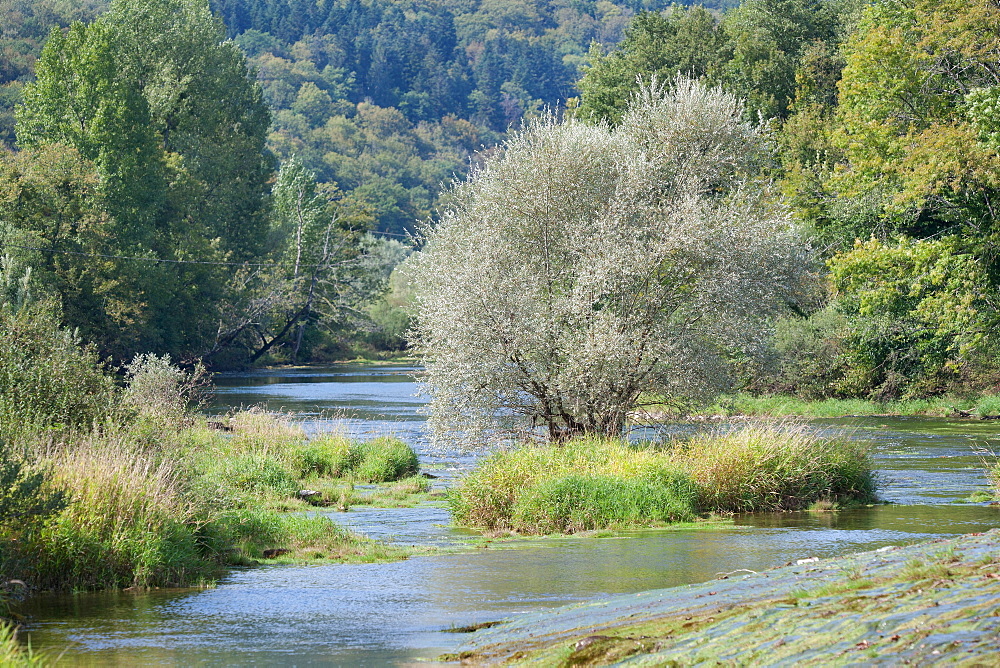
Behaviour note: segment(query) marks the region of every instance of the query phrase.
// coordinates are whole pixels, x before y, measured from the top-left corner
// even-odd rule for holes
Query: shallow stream
[[[894,504],[836,513],[757,514],[738,517],[734,525],[634,532],[615,538],[568,537],[527,540],[379,565],[272,566],[234,570],[213,589],[41,596],[21,611],[30,615],[31,644],[73,665],[400,665],[426,661],[456,648],[465,638],[447,629],[607,595],[703,581],[740,569],[761,570],[801,558],[829,556],[920,541],[932,536],[970,533],[1000,526],[1000,509],[964,500],[988,486],[975,448],[1000,450],[1000,425],[987,422],[910,418],[846,418],[810,421],[818,429],[844,429],[876,443],[883,496]],[[341,429],[358,436],[391,433],[411,443],[421,455],[422,465],[445,485],[474,464],[473,455],[442,456],[427,449],[412,367],[341,365],[337,367],[262,371],[219,378],[213,412],[259,404],[300,415],[310,429]],[[415,545],[462,546],[476,534],[450,527],[446,509],[421,506],[412,510],[359,508],[332,518],[371,536]]]

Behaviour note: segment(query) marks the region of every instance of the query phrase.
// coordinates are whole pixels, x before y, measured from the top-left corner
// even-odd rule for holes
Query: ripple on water
[[[999,509],[957,502],[988,485],[973,447],[1000,439],[1000,424],[908,418],[812,420],[819,430],[844,430],[874,441],[885,497],[900,504],[831,513],[788,513],[739,516],[729,527],[637,531],[610,540],[576,537],[521,540],[506,548],[424,557],[383,565],[275,566],[233,571],[213,589],[37,597],[30,605],[33,646],[65,653],[65,662],[85,665],[242,664],[267,665],[371,665],[404,664],[454,650],[464,637],[443,630],[602,596],[706,581],[738,569],[759,571],[803,557],[823,557],[919,541],[931,536],[974,532],[1000,526]],[[412,444],[443,485],[475,464],[475,456],[446,456],[429,450],[413,378],[418,369],[406,366],[367,367],[340,365],[331,368],[263,371],[220,378],[215,413],[254,404],[305,414],[308,429],[330,429],[329,414],[352,417],[340,427],[353,436],[394,434]],[[476,534],[451,528],[444,508],[384,509],[357,507],[346,513],[331,513],[332,518],[369,535],[406,544],[448,548],[464,544]],[[681,434],[693,427],[677,425],[672,432]]]

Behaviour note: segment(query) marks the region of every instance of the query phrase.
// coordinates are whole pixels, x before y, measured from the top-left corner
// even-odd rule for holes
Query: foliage
[[[152,354],[139,354],[123,368],[126,383],[119,400],[122,407],[134,414],[133,420],[138,422],[145,421],[156,423],[160,430],[183,425],[191,406],[199,406],[210,381],[203,365],[196,365],[190,372],[186,372],[171,363],[169,356],[158,357]]]
[[[991,202],[995,195],[996,153],[988,146],[990,119],[987,101],[994,78],[997,9],[988,3],[928,2],[921,0],[883,1],[869,8],[857,31],[845,45],[846,65],[841,83],[839,116],[848,167],[830,185],[840,196],[874,198],[877,203],[876,215],[886,230],[921,237],[965,224],[981,235],[988,235],[993,227]]]
[[[775,324],[774,345],[779,361],[776,368],[767,368],[765,377],[757,381],[755,388],[769,392],[790,393],[805,399],[817,399],[830,396],[836,392],[845,374],[844,340],[848,327],[848,319],[834,308],[828,307],[813,313],[807,317],[791,316],[779,319]]]
[[[198,355],[216,334],[216,308],[234,264],[258,256],[266,236],[266,183],[272,169],[263,152],[269,116],[258,86],[249,79],[244,56],[233,44],[221,41],[222,27],[200,0],[159,0],[147,3],[113,2],[107,12],[88,27],[76,22],[65,33],[54,29],[38,62],[35,81],[27,86],[18,113],[18,144],[48,158],[48,168],[32,171],[23,159],[10,161],[19,180],[8,198],[17,213],[15,228],[44,255],[41,263],[55,279],[52,286],[64,304],[73,304],[78,293],[88,302],[77,312],[67,312],[105,352],[127,360],[138,350],[151,349],[184,357]],[[52,257],[67,252],[101,254],[94,272],[79,260]],[[59,150],[47,148],[55,142],[76,149],[59,165]],[[60,216],[42,205],[53,200]],[[70,182],[71,188],[59,188],[59,179]],[[84,265],[83,277],[70,267]],[[96,202],[88,193],[94,189],[100,197]],[[101,299],[109,287],[112,300]],[[148,259],[123,261],[120,256]]]
[[[272,191],[273,205],[268,253],[270,264],[246,267],[235,275],[231,299],[224,302],[215,344],[204,356],[213,362],[228,355],[229,364],[252,363],[283,348],[287,349],[287,361],[294,363],[310,354],[311,339],[306,332],[319,326],[330,332],[353,320],[360,305],[383,289],[382,266],[372,266],[371,257],[378,254],[377,243],[364,233],[371,223],[371,216],[362,205],[350,198],[345,198],[333,187],[318,185],[313,174],[294,158],[282,165]]]
[[[42,467],[30,465],[23,456],[16,456],[11,447],[0,443],[0,563],[3,559],[4,543],[19,540],[29,540],[48,518],[64,509],[68,500],[64,491],[51,487],[49,471]],[[4,603],[5,589],[0,585],[0,607]],[[2,624],[4,615],[0,613],[0,624]],[[0,577],[7,575],[0,569]]]
[[[800,426],[749,426],[729,433],[706,433],[662,447],[630,444],[622,441],[581,438],[560,445],[526,446],[491,454],[450,493],[449,502],[455,521],[462,525],[494,531],[529,533],[573,532],[596,529],[650,526],[693,519],[698,513],[728,513],[768,510],[798,510],[822,498],[843,504],[875,502],[876,480],[868,444],[842,437],[818,437]]]
[[[944,237],[939,239],[919,241],[902,238],[891,245],[874,239],[858,243],[852,251],[834,258],[829,262],[837,309],[848,316],[851,325],[845,336],[844,349],[848,369],[842,382],[845,391],[852,394],[870,393],[874,398],[896,398],[904,395],[933,393],[945,387],[948,380],[955,377],[962,361],[983,344],[995,326],[997,310],[996,292],[974,252],[974,245],[960,237]]]
[[[616,129],[545,117],[512,136],[499,154],[449,195],[450,207],[436,225],[426,229],[426,248],[407,265],[417,294],[417,348],[425,358],[432,425],[436,439],[474,437],[488,429],[544,427],[550,440],[581,432],[618,435],[641,393],[656,391],[677,402],[712,392],[723,383],[726,357],[737,350],[751,353],[766,331],[765,316],[792,298],[806,265],[806,251],[784,209],[771,198],[766,183],[755,177],[766,139],[760,128],[741,120],[741,104],[731,95],[679,78],[667,93],[657,83],[644,90]]]
[[[746,0],[724,17],[723,26],[730,52],[717,78],[727,90],[747,100],[747,108],[753,114],[760,114],[764,117],[785,117],[796,92],[796,74],[808,47],[835,42],[843,21],[851,16],[851,10],[862,3],[852,0],[825,1],[811,0]]]
[[[21,644],[17,638],[16,628],[0,619],[0,664],[6,668],[27,668],[33,666],[44,666],[48,661],[46,655],[31,651],[30,645],[26,647]]]
[[[111,377],[106,374],[93,348],[83,345],[75,333],[60,327],[55,307],[45,302],[35,302],[16,309],[11,303],[0,304],[0,331],[4,335],[0,347],[0,441],[17,442],[35,432],[87,429],[110,416],[115,389]]]
[[[701,5],[685,8],[675,4],[668,14],[645,12],[636,16],[629,25],[624,38],[610,53],[603,54],[597,45],[592,46],[589,63],[577,85],[581,95],[577,113],[581,119],[620,121],[630,99],[640,89],[640,80],[648,80],[651,76],[668,81],[681,74],[695,79],[708,75],[723,62],[722,52],[724,39],[715,18]]]

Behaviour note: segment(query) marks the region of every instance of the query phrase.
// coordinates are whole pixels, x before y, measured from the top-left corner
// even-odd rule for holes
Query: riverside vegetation
[[[621,440],[582,438],[564,444],[530,445],[492,454],[452,492],[449,499],[455,522],[484,530],[540,534],[654,526],[694,520],[701,514],[796,510],[819,504],[826,508],[877,502],[876,480],[868,444],[843,437],[818,437],[798,425],[750,426],[728,433],[706,433],[665,445],[633,445]]]
[[[15,597],[39,589],[73,590],[207,585],[230,566],[252,564],[264,558],[303,561],[381,561],[405,558],[409,552],[348,531],[309,507],[331,504],[355,483],[400,482],[389,488],[388,494],[427,491],[412,448],[388,436],[360,443],[333,432],[309,436],[286,419],[257,410],[241,411],[214,422],[192,411],[189,404],[205,381],[199,369],[184,373],[163,357],[141,355],[123,369],[121,385],[97,359],[95,352],[59,326],[54,307],[42,303],[17,308],[8,302],[0,308],[0,323],[12,336],[0,349],[0,618],[10,613],[7,607]],[[0,655],[11,640],[8,633],[0,644]]]

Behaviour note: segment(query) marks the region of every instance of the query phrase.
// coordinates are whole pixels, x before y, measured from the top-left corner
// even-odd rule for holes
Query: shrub
[[[37,466],[32,466],[22,458],[12,455],[10,447],[0,442],[0,538],[19,533],[22,528],[33,525],[62,510],[66,504],[66,495],[60,490],[53,489],[48,485],[49,471]]]
[[[55,431],[88,427],[107,418],[114,403],[115,388],[112,378],[106,374],[93,348],[84,346],[75,334],[61,327],[55,308],[45,303],[38,303],[14,310],[8,305],[0,305],[0,398],[0,440],[19,441],[38,431]]]
[[[263,558],[264,550],[277,548],[290,550],[291,556],[298,558],[305,557],[369,562],[379,560],[399,558],[404,555],[401,550],[354,533],[342,527],[325,516],[281,513],[260,508],[243,508],[227,513],[220,517],[214,528],[223,534],[224,542],[233,546],[242,556],[254,559]]]
[[[419,462],[416,454],[411,447],[398,439],[390,437],[381,437],[368,441],[352,441],[340,436],[325,435],[313,439],[295,449],[292,458],[301,474],[345,478],[351,478],[357,481],[370,483],[395,481],[416,474],[419,469]]]
[[[986,396],[978,399],[976,406],[975,411],[979,416],[990,417],[1000,415],[1000,396]]]
[[[198,404],[209,382],[207,373],[202,365],[198,365],[189,373],[172,364],[168,355],[160,357],[153,354],[138,354],[123,369],[127,382],[120,398],[120,405],[132,414],[137,422],[151,430],[177,430],[187,422],[185,418],[191,405]]]

